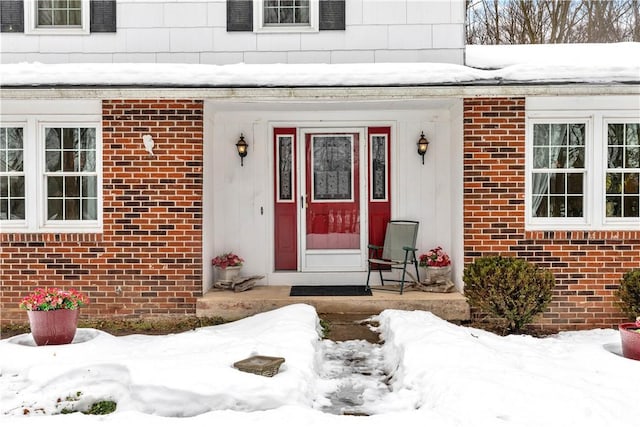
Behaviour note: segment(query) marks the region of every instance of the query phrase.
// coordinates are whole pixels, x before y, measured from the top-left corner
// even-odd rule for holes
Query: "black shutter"
[[[226,4],[227,8],[227,31],[253,31],[253,0],[227,0]]]
[[[319,30],[345,30],[345,0],[320,0],[319,5]]]
[[[0,32],[24,32],[24,1],[22,0],[17,1],[9,0],[0,0]]]
[[[116,0],[92,0],[90,3],[90,32],[116,32]]]

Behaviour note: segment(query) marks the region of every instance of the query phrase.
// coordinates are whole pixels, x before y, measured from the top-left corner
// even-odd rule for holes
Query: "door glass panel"
[[[387,135],[373,135],[371,138],[371,176],[372,198],[374,200],[386,200],[387,198],[386,190],[387,186],[386,180],[387,174],[387,158],[386,160],[387,146]]]
[[[311,135],[307,141],[307,185],[308,203],[306,217],[306,249],[360,249],[360,217],[358,181],[358,143],[356,134],[333,135]]]
[[[286,136],[278,136],[278,197],[279,201],[293,200],[293,181],[292,172],[293,158],[292,154],[293,146],[293,137],[288,135]]]
[[[330,200],[335,201],[352,199],[352,176],[353,172],[352,153],[352,138],[349,136],[315,136],[312,141],[313,163],[313,200]]]

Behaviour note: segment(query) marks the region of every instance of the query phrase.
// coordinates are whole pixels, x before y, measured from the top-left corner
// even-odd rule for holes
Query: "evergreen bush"
[[[628,315],[630,319],[636,319],[637,316],[640,316],[640,269],[632,269],[624,274],[620,282],[620,286],[616,292],[616,296],[620,299],[619,304],[624,313]]]
[[[498,318],[507,333],[520,333],[523,327],[532,321],[533,317],[546,309],[552,298],[552,292],[555,285],[555,279],[552,272],[541,268],[525,260],[513,257],[487,256],[478,258],[464,269],[463,278],[465,285],[464,291],[470,305]]]

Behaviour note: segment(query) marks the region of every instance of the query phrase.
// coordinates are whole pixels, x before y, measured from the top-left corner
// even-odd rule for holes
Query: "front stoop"
[[[445,320],[456,321],[465,321],[470,319],[470,309],[465,297],[458,292],[442,293],[424,292],[420,290],[406,290],[402,295],[398,293],[373,289],[373,296],[341,297],[334,296],[312,297],[289,297],[290,286],[258,286],[248,291],[236,293],[224,290],[213,289],[197,300],[196,311],[196,317],[220,317],[227,321],[233,321],[264,312],[273,310],[287,305],[301,303],[314,306],[319,314],[351,314],[374,315],[388,309],[429,311]]]

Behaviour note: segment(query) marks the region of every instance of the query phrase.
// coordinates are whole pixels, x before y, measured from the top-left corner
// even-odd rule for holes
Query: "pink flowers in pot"
[[[221,269],[225,269],[228,267],[232,267],[241,266],[245,260],[232,252],[230,252],[217,256],[212,259],[212,265]]]
[[[65,290],[57,288],[37,288],[33,293],[23,298],[20,303],[19,307],[28,311],[40,311],[63,310],[75,310],[88,304],[89,300],[85,295],[75,289]]]
[[[439,246],[432,249],[425,253],[420,255],[419,260],[419,265],[422,267],[443,267],[447,266],[451,264],[451,260],[448,254],[443,251],[442,247]]]

